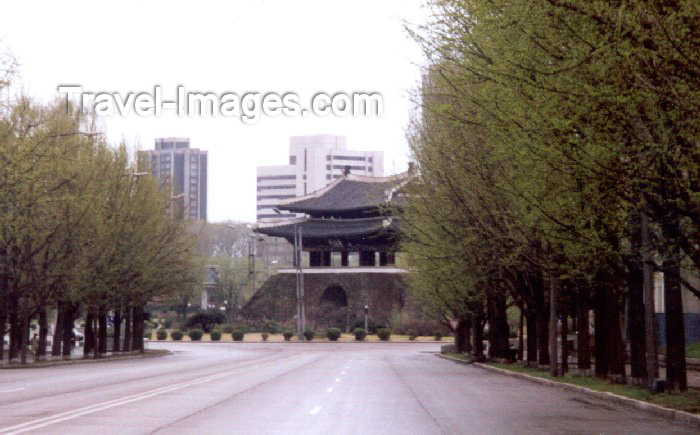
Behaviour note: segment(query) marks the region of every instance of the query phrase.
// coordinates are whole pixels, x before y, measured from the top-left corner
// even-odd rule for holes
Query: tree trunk
[[[116,353],[120,352],[120,346],[121,326],[122,320],[121,313],[121,309],[117,308],[114,313],[114,327],[113,344],[113,348],[112,353]]]
[[[645,385],[647,380],[646,359],[644,306],[643,293],[643,275],[641,267],[637,262],[631,262],[628,265],[628,288],[627,319],[627,332],[630,343],[630,353],[631,375],[633,382],[638,385]]]
[[[569,330],[568,325],[568,316],[565,308],[562,312],[561,337],[561,376],[565,375],[569,371],[568,362],[569,353],[568,338],[568,334]]]
[[[39,311],[39,316],[38,320],[39,324],[39,337],[38,344],[35,356],[35,360],[45,360],[48,331],[48,322],[46,308],[42,306]]]
[[[537,331],[539,356],[538,361],[539,365],[544,366],[549,366],[550,360],[548,345],[549,345],[548,328],[549,318],[548,307],[545,301],[545,294],[542,280],[540,279],[535,288],[535,298],[537,313]]]
[[[517,358],[519,361],[523,361],[524,349],[524,316],[523,305],[522,300],[519,305],[519,310],[520,314],[519,319],[518,342],[518,351]]]
[[[105,306],[100,306],[98,312],[99,331],[98,338],[98,347],[99,357],[104,357],[107,352],[107,314]]]
[[[527,337],[526,341],[527,349],[527,365],[533,367],[537,365],[538,358],[537,351],[538,340],[537,327],[538,322],[535,309],[528,302],[526,316]]]
[[[94,313],[92,309],[87,309],[86,314],[85,326],[84,331],[83,356],[85,358],[89,358],[92,352],[95,345],[95,336],[93,326]]]
[[[589,329],[589,312],[586,294],[583,289],[579,288],[577,295],[576,312],[577,310],[577,366],[579,375],[588,375],[590,371],[591,367],[590,340]]]
[[[482,314],[478,314],[474,316],[473,330],[474,328],[474,343],[473,347],[475,359],[478,361],[482,361],[484,358],[483,333],[484,325]]]
[[[460,353],[471,353],[471,320],[469,316],[465,315],[459,319],[455,332],[455,343],[456,351]]]
[[[509,332],[509,328],[507,320],[505,295],[497,294],[487,296],[487,312],[489,327],[489,358],[497,358],[510,359]]]
[[[548,341],[550,356],[550,375],[554,377],[559,376],[558,363],[558,346],[557,341],[558,337],[557,330],[557,311],[559,283],[557,278],[552,276],[550,279],[550,287],[549,296],[550,304],[549,326],[548,330],[549,334]]]
[[[17,360],[20,345],[21,337],[19,332],[20,328],[18,316],[17,298],[11,297],[9,307],[9,322],[10,323],[8,357],[10,361]]]
[[[595,345],[594,349],[595,359],[595,376],[603,378],[607,378],[609,372],[608,349],[609,345],[608,332],[606,325],[606,300],[603,286],[596,286],[594,293],[594,329]]]
[[[56,357],[61,356],[61,345],[62,337],[63,319],[65,307],[64,309],[64,303],[58,302],[57,307],[57,312],[56,317],[53,337],[52,342],[52,347],[51,356]]]
[[[63,359],[70,359],[72,350],[72,345],[74,322],[75,311],[78,309],[70,304],[66,304],[64,314],[62,320],[63,320],[62,333],[62,355]]]
[[[133,308],[132,323],[132,340],[131,347],[133,351],[143,352],[143,324],[144,314],[142,306],[138,306]]]
[[[687,391],[686,365],[685,356],[685,337],[680,276],[680,252],[675,248],[675,252],[671,252],[669,258],[663,262],[664,276],[664,295],[666,326],[666,342],[667,346],[666,357],[666,376],[669,390]]]
[[[20,338],[20,362],[23,364],[27,364],[27,356],[29,340],[30,328],[31,317],[23,313],[19,316]]]
[[[132,327],[133,307],[127,307],[125,313],[126,313],[125,318],[125,330],[123,346],[123,351],[127,352],[132,350],[131,344],[132,342]]]
[[[0,340],[0,363],[4,358],[4,337],[7,331],[6,329],[7,317],[7,302],[5,298],[6,290],[6,279],[1,277],[0,277],[3,281],[3,287],[2,292],[0,295],[0,337],[2,337],[2,340]]]

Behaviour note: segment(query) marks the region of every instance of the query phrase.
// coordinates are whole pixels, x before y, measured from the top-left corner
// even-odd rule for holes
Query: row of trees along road
[[[172,218],[169,194],[159,189],[153,178],[138,172],[138,163],[130,160],[125,146],[111,148],[101,136],[84,132],[94,131],[94,122],[65,102],[43,105],[22,97],[3,105],[0,114],[0,325],[3,335],[9,332],[9,358],[26,362],[31,321],[38,322],[38,341],[35,345],[36,360],[43,360],[48,350],[55,356],[69,356],[74,322],[83,317],[85,324],[84,354],[99,357],[107,352],[108,314],[113,313],[113,351],[143,351],[144,305],[153,298],[191,290],[192,286],[200,281],[201,263],[194,254],[194,240],[181,219]],[[56,313],[52,349],[47,349],[49,322]],[[0,360],[4,357],[5,345],[0,347]]]
[[[546,365],[561,358],[561,368],[551,364],[553,374],[567,370],[567,340],[557,347],[557,318],[561,320],[561,335],[566,338],[569,323],[578,331],[578,369],[587,371],[595,360],[595,375],[626,383],[626,338],[630,348],[631,378],[641,383],[658,376],[653,329],[653,298],[643,297],[652,291],[652,272],[663,272],[666,327],[667,380],[670,388],[686,390],[684,330],[681,295],[683,286],[699,297],[700,293],[681,277],[682,267],[700,268],[700,3],[692,0],[595,2],[580,0],[437,0],[429,2],[429,24],[408,29],[430,59],[420,96],[421,111],[412,124],[410,140],[418,171],[407,208],[405,242],[417,295],[434,311],[459,322],[456,329],[458,349],[471,350],[470,336],[478,348],[487,322],[491,357],[509,357],[507,305],[518,305],[525,318],[527,362]],[[589,338],[589,326],[594,326],[594,341]]]

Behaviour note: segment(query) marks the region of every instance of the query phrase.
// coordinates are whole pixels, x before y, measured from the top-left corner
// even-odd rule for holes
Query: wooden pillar
[[[322,264],[322,252],[318,251],[310,251],[309,253],[310,267],[320,267]]]
[[[346,251],[342,251],[341,254],[341,266],[347,267],[349,264],[349,253]]]
[[[331,265],[331,252],[329,251],[324,251],[320,254],[322,254],[322,266],[330,267]]]

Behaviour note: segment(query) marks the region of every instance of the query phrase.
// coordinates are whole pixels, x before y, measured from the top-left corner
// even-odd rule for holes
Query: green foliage
[[[163,329],[159,329],[156,333],[156,336],[159,341],[161,341],[166,340],[168,335],[167,330]]]
[[[245,330],[243,329],[235,329],[232,333],[232,339],[235,341],[243,341],[244,339],[245,334]]]
[[[222,331],[225,333],[229,333],[229,334],[233,332],[235,328],[234,327],[232,324],[223,324],[222,326],[221,324]]]
[[[411,331],[408,335],[409,335],[409,340],[411,341],[415,341],[417,337],[417,334],[415,332]]]
[[[152,337],[152,331],[145,331],[143,335],[143,338],[148,339],[150,340]]]
[[[437,331],[434,333],[434,337],[435,341],[441,341],[443,336],[441,332]]]
[[[379,328],[377,331],[377,335],[381,341],[387,341],[390,339],[391,335],[391,330],[387,328]]]
[[[284,340],[289,342],[294,335],[294,332],[293,332],[289,330],[285,330],[283,333]]]
[[[264,331],[269,333],[274,334],[281,332],[282,329],[278,322],[274,320],[267,320],[265,323],[264,327]]]
[[[188,332],[188,334],[189,338],[193,341],[200,341],[203,336],[204,332],[200,329],[193,329]]]
[[[178,330],[173,330],[175,331],[171,331],[170,335],[173,341],[181,341],[184,335],[182,331]]]
[[[365,329],[361,328],[355,328],[353,331],[354,336],[356,341],[364,341],[367,335],[367,331]]]
[[[224,322],[225,318],[224,314],[218,310],[209,310],[207,311],[194,313],[187,320],[186,326],[191,327],[199,326],[205,332],[209,332],[216,326]]]
[[[269,336],[270,334],[266,332],[263,332],[261,335],[263,341],[268,341]]]
[[[218,341],[221,339],[222,335],[221,331],[214,329],[216,330],[212,330],[210,334],[211,341]]]
[[[306,329],[304,332],[304,336],[306,340],[307,341],[311,341],[314,339],[315,335],[315,331],[310,329]]]
[[[331,341],[336,341],[340,338],[341,334],[341,330],[337,328],[331,327],[326,330],[326,337]]]

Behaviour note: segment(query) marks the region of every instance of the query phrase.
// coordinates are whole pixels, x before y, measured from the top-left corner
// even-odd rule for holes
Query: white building
[[[274,210],[281,200],[306,195],[323,188],[333,180],[342,176],[344,170],[348,168],[353,175],[383,176],[383,151],[359,151],[347,149],[345,136],[328,135],[290,136],[290,148],[288,164],[284,165],[264,166],[257,167],[257,220],[267,222],[294,216],[290,214],[278,214]]]

